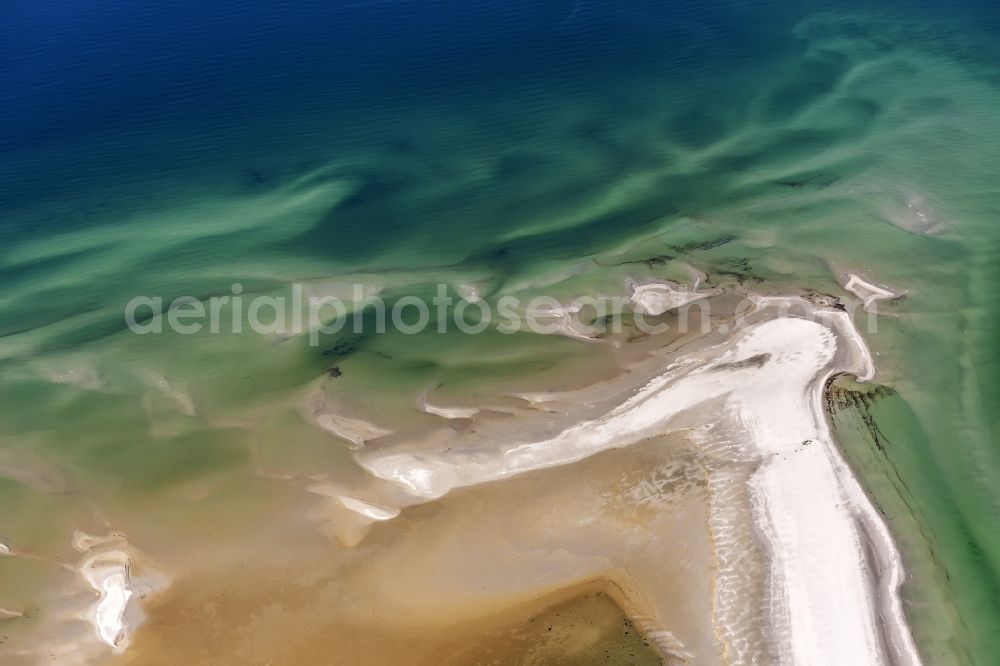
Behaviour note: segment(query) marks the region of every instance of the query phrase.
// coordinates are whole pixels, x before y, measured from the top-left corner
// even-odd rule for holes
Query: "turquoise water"
[[[901,482],[873,493],[890,513],[904,497],[909,528],[925,534],[907,593],[923,649],[942,663],[992,663],[1000,648],[1000,461],[997,432],[997,285],[1000,245],[995,161],[1000,154],[1000,16],[988,4],[882,3],[615,3],[598,0],[528,3],[176,3],[170,8],[105,0],[99,3],[15,2],[2,9],[0,122],[0,448],[6,469],[70,469],[79,493],[94,496],[125,525],[137,522],[129,501],[153,511],[180,479],[252,467],[258,442],[290,442],[280,464],[348,466],[347,456],[326,452],[292,406],[328,369],[342,336],[317,346],[253,335],[135,336],[124,327],[124,305],[134,296],[210,298],[241,284],[245,294],[285,294],[293,283],[363,282],[383,286],[386,300],[433,293],[433,284],[476,285],[489,301],[518,290],[560,296],[621,290],[624,277],[681,276],[683,264],[772,293],[802,288],[842,295],[842,274],[856,271],[907,296],[883,307],[869,341],[895,405],[872,410],[894,444],[887,463]],[[390,333],[351,341],[334,356],[342,374],[329,390],[360,411],[377,406],[402,423],[418,394],[438,384],[456,394],[538,378],[588,360],[587,344],[553,336]],[[60,538],[68,522],[57,482],[0,477],[0,494],[22,517],[0,517],[0,535],[44,542]],[[885,473],[858,463],[862,479]]]

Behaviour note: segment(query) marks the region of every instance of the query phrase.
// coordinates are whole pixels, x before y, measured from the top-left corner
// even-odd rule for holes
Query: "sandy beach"
[[[552,437],[535,441],[498,438],[490,441],[450,442],[445,453],[372,449],[356,454],[361,464],[374,475],[400,488],[413,504],[435,500],[453,491],[573,463],[600,453],[673,432],[682,420],[695,438],[723,437],[761,460],[750,480],[755,525],[769,552],[768,633],[782,664],[920,664],[897,594],[904,575],[900,558],[884,523],[842,459],[825,423],[822,398],[824,384],[833,374],[850,373],[865,381],[874,374],[871,356],[846,313],[817,307],[796,298],[760,298],[745,326],[726,341],[674,359],[669,368],[602,415],[568,427]]]
[[[707,333],[656,336],[622,349],[621,370],[608,380],[586,380],[575,388],[486,396],[457,405],[425,390],[414,408],[422,418],[396,433],[374,414],[346,417],[315,388],[303,393],[297,410],[318,432],[344,440],[344,452],[357,462],[364,478],[338,478],[320,470],[295,474],[258,474],[264,483],[281,484],[302,507],[300,524],[285,526],[305,542],[302,564],[281,564],[274,598],[286,599],[280,580],[295,581],[299,567],[323,583],[308,617],[284,611],[269,632],[278,637],[307,631],[355,645],[337,664],[395,659],[395,641],[417,629],[434,638],[413,664],[461,664],[472,654],[508,650],[504,631],[525,612],[544,613],[575,598],[575,588],[613,596],[619,611],[592,600],[578,608],[602,627],[618,611],[668,664],[750,663],[915,665],[921,663],[901,605],[902,561],[883,518],[852,474],[830,433],[824,411],[824,388],[832,376],[846,373],[866,382],[876,373],[872,356],[847,312],[799,297],[766,297],[743,292],[753,307]],[[136,663],[158,663],[150,651],[184,632],[187,648],[170,651],[201,664],[214,652],[195,657],[212,638],[212,626],[192,622],[205,603],[227,614],[226,590],[239,585],[224,560],[167,578],[122,535],[92,536],[79,532],[71,541],[80,558],[72,585],[95,595],[75,612],[80,624],[58,664],[72,664],[71,651],[106,657],[125,654]],[[676,287],[655,283],[631,286],[634,293],[675,295]],[[327,643],[307,641],[301,649],[302,663],[311,663]],[[472,648],[447,647],[467,630],[478,636]],[[263,660],[281,645],[262,639],[254,648]],[[387,636],[378,649],[357,638],[360,633]],[[503,514],[511,523],[498,534],[495,519]],[[670,310],[689,302],[682,299],[653,307]],[[611,339],[587,343],[612,349],[619,343]],[[267,552],[272,543],[263,533],[257,551]],[[249,546],[242,537],[230,546],[240,553]],[[508,645],[528,650],[515,632]],[[376,632],[372,617],[391,618]],[[703,297],[733,301],[724,292]]]

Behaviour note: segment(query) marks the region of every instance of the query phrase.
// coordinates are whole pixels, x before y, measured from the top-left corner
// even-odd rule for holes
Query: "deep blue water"
[[[2,111],[2,146],[6,149],[26,148],[91,133],[111,134],[172,124],[229,125],[234,117],[253,118],[257,113],[317,104],[338,112],[374,107],[398,98],[487,93],[506,80],[559,86],[565,76],[587,77],[617,66],[634,67],[689,46],[678,43],[711,38],[727,28],[725,15],[713,15],[694,3],[674,4],[666,11],[651,3],[621,9],[596,0],[458,3],[397,1],[373,2],[182,2],[17,2],[5,4],[0,52],[5,65],[1,82],[7,92]]]
[[[296,141],[348,119],[356,124],[344,141],[378,140],[380,115],[390,108],[453,107],[465,101],[514,96],[526,117],[549,101],[583,95],[621,99],[615,82],[623,76],[648,76],[651,82],[689,78],[696,73],[724,72],[797,46],[789,31],[798,19],[824,3],[717,3],[698,1],[523,0],[464,2],[399,0],[304,2],[179,0],[167,3],[144,0],[10,0],[0,7],[0,174],[0,210],[47,196],[70,195],[102,178],[155,180],[160,173],[204,165],[229,151],[288,138]],[[171,148],[140,164],[131,155],[136,144],[169,135],[175,138]],[[952,17],[957,9],[910,3],[906,10]],[[33,159],[40,148],[74,147],[56,159]],[[707,104],[740,104],[739,96],[729,101],[714,91],[701,91]],[[981,23],[990,16],[984,5],[967,11]]]
[[[797,133],[749,152],[721,156],[700,173],[674,169],[663,145],[699,149],[744,129],[756,91],[778,90],[764,121],[778,126],[836,83],[846,70],[838,61],[803,60],[802,81],[783,81],[782,65],[803,59],[803,43],[792,31],[802,18],[848,3],[563,0],[460,3],[401,0],[316,2],[194,2],[16,0],[0,7],[0,242],[7,248],[60,231],[142,219],[186,203],[192,190],[231,198],[267,191],[350,156],[378,153],[379,159],[332,167],[325,177],[361,183],[353,196],[319,216],[309,230],[272,246],[274,254],[313,255],[340,265],[372,260],[395,246],[413,245],[413,265],[464,262],[515,271],[518,263],[548,256],[577,256],[677,211],[695,210],[739,194],[737,181],[747,165],[790,150],[806,155],[827,138]],[[504,241],[506,231],[558,218],[633,168],[662,167],[664,180],[657,196],[637,196],[617,212],[596,214],[567,235],[558,229]],[[953,22],[990,34],[997,11],[982,3],[943,6],[929,3],[883,3],[876,12],[925,24]],[[226,233],[214,248],[184,248],[184,270],[210,267],[244,235]],[[463,172],[477,159],[493,162],[493,178],[462,185]],[[36,265],[0,268],[0,277],[14,288]],[[630,126],[653,122],[648,136],[628,135]],[[152,258],[164,266],[178,259],[177,249]],[[989,60],[992,54],[973,52],[964,56]]]
[[[7,2],[0,9],[0,89],[5,90],[0,106],[0,167],[5,186],[0,193],[0,206],[73,191],[103,177],[155,180],[159,173],[199,165],[259,140],[303,137],[347,119],[369,118],[362,132],[378,137],[380,112],[402,106],[452,108],[463,100],[515,95],[527,118],[543,100],[604,93],[613,100],[619,76],[685,77],[695,68],[724,67],[767,47],[767,33],[787,34],[792,16],[748,26],[745,14],[714,9],[709,2],[613,3],[602,0],[567,0],[458,3],[399,0],[368,2],[146,2],[103,0],[88,3],[44,0]],[[168,135],[177,138],[171,149],[144,163],[116,163],[138,143]],[[74,145],[74,153],[37,163],[29,159],[36,149]]]

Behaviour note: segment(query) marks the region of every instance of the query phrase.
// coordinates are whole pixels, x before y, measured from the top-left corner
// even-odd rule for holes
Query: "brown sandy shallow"
[[[351,549],[303,537],[292,553],[278,546],[236,563],[227,556],[208,558],[147,609],[149,617],[123,661],[132,664],[320,664],[659,663],[659,650],[675,639],[702,655],[720,654],[713,619],[714,555],[708,526],[706,469],[681,437],[602,454],[579,463],[459,492],[432,504],[410,507],[398,519],[376,526],[364,541]],[[649,634],[648,628],[670,626],[673,637]]]
[[[290,664],[453,664],[582,665],[597,664],[646,665],[663,664],[663,658],[613,598],[618,595],[609,583],[595,582],[575,586],[505,609],[489,617],[442,627],[432,626],[419,629],[338,626],[309,628],[310,622],[283,640],[253,641],[261,652],[256,656],[248,655],[240,644],[228,657],[224,652],[225,640],[216,649],[177,650],[178,646],[168,638],[171,628],[167,623],[174,619],[183,624],[183,619],[169,617],[160,622],[159,636],[147,640],[143,651],[130,656],[126,663],[148,664],[205,663]]]
[[[259,407],[253,415],[231,414],[222,420],[232,433],[252,433],[241,466],[174,482],[130,502],[102,500],[109,521],[172,577],[169,589],[142,602],[146,616],[125,655],[86,662],[117,664],[352,664],[441,664],[734,663],[733,654],[762,663],[774,661],[766,631],[766,560],[754,529],[746,483],[761,461],[742,447],[738,434],[690,437],[687,431],[712,420],[722,405],[710,402],[673,424],[672,434],[603,452],[575,463],[457,490],[433,502],[404,507],[399,517],[368,527],[348,524],[358,516],[308,489],[317,482],[335,481],[365,497],[369,481],[362,470],[347,467],[351,451],[322,431],[310,430],[312,439],[263,436],[270,432],[298,432],[285,423],[299,417],[285,405],[275,404],[273,424]],[[718,340],[697,334],[649,336],[630,330],[593,346],[600,363],[549,373],[548,381],[490,387],[474,394],[435,389],[432,397],[440,404],[483,408],[474,418],[446,419],[410,410],[409,420],[390,424],[397,433],[369,444],[374,449],[404,441],[432,445],[441,432],[520,437],[519,429],[558,428],[662,371],[671,350],[703,347]],[[530,405],[515,390],[568,392],[565,404]],[[322,386],[333,407],[343,403],[343,382]],[[726,312],[724,293],[713,312]],[[361,411],[357,416],[377,420],[377,414]]]

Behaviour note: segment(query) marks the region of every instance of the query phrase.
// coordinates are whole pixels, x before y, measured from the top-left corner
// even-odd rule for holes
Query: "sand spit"
[[[346,494],[344,490],[333,484],[327,483],[321,483],[308,487],[309,492],[327,497],[333,498],[343,507],[356,513],[368,522],[374,522],[387,520],[397,517],[401,511],[397,508],[386,506]]]
[[[318,482],[307,487],[307,491],[324,498],[322,504],[310,513],[309,518],[323,527],[325,532],[333,539],[346,547],[352,547],[358,544],[367,536],[371,525],[396,518],[401,512],[400,508],[359,497],[341,485],[329,482]]]
[[[816,307],[798,298],[759,298],[755,313],[744,320],[745,325],[724,344],[688,354],[601,416],[571,425],[553,436],[533,441],[494,440],[478,446],[454,446],[439,452],[384,449],[358,453],[358,461],[374,475],[406,491],[414,504],[439,498],[454,489],[507,478],[527,472],[572,463],[608,449],[625,446],[673,430],[671,421],[683,414],[685,423],[701,422],[700,430],[722,433],[756,450],[763,462],[750,480],[754,519],[770,550],[768,633],[782,664],[920,664],[898,597],[903,571],[899,556],[883,520],[852,475],[831,438],[822,409],[822,391],[829,376],[843,371],[869,380],[874,372],[870,354],[846,313]]]
[[[848,274],[844,289],[855,295],[862,300],[865,311],[871,312],[873,303],[880,300],[892,300],[900,297],[896,293],[870,283],[864,280],[856,274]]]

